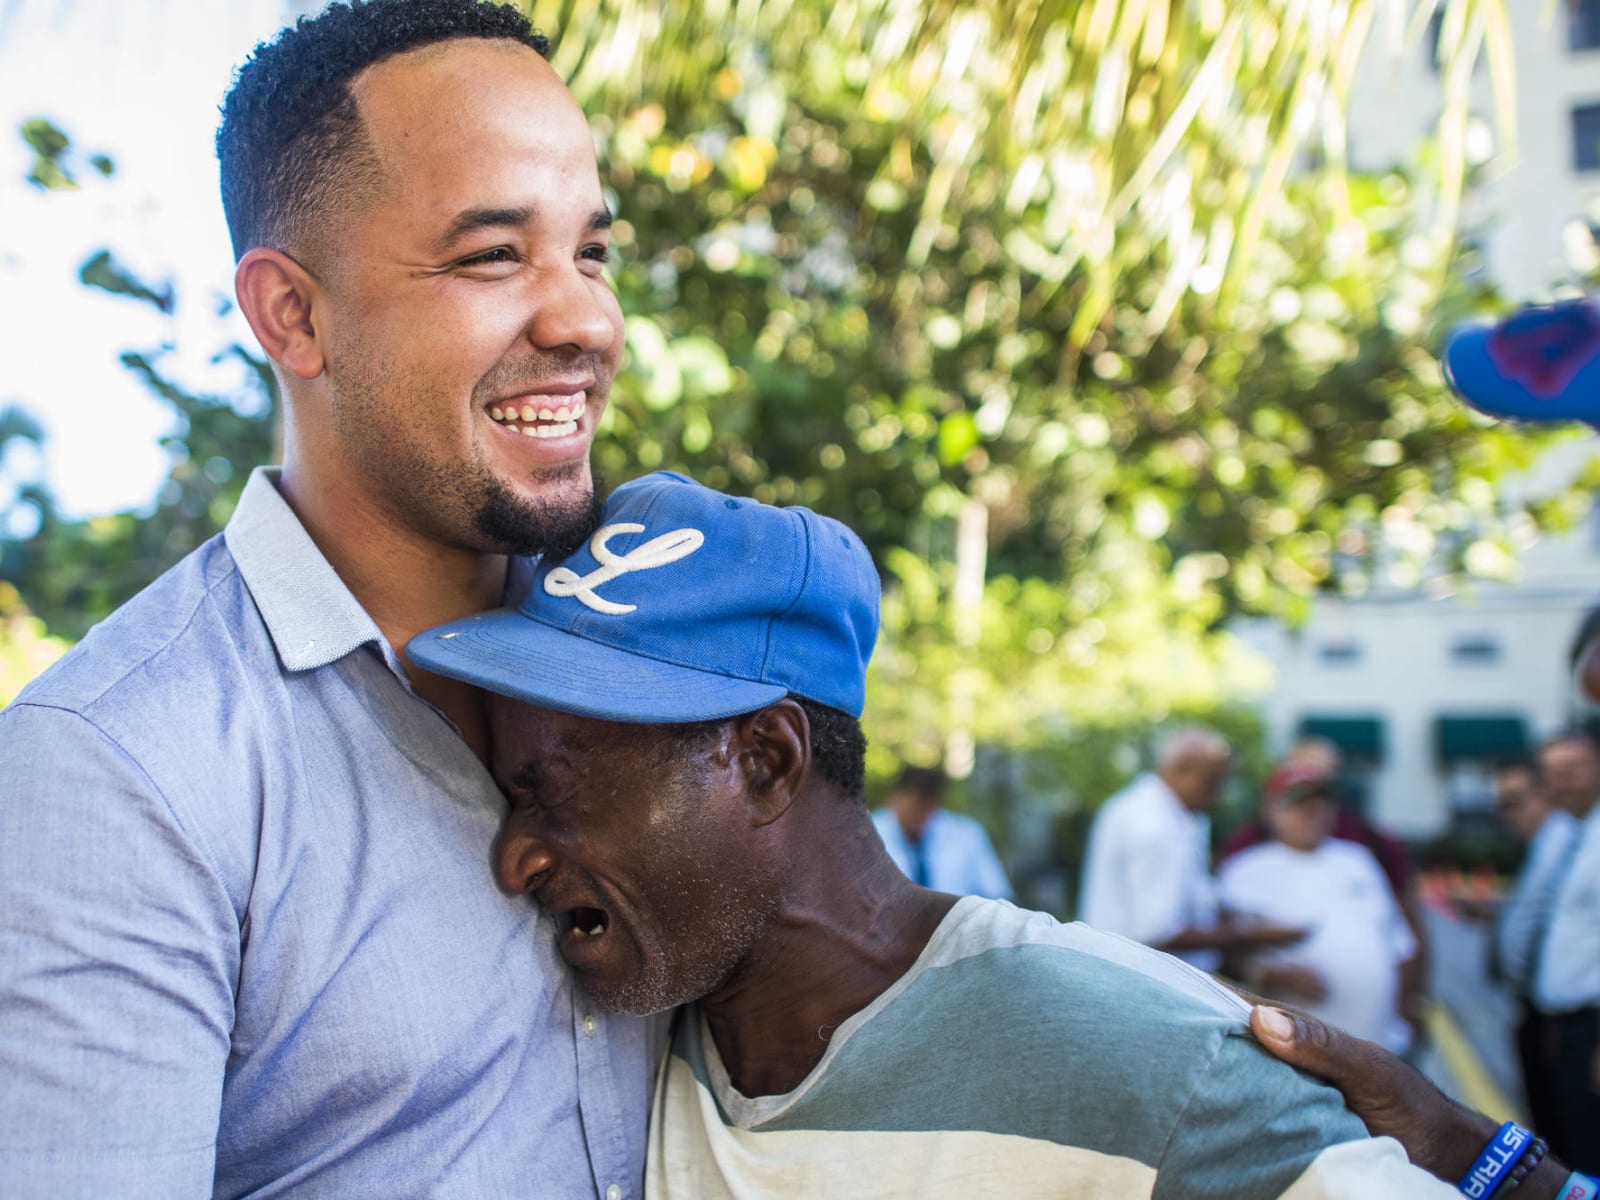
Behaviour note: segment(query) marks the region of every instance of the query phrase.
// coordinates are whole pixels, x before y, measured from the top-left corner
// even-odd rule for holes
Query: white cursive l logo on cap
[[[543,587],[549,595],[563,598],[575,596],[582,604],[597,612],[612,615],[622,615],[635,611],[636,605],[616,603],[597,595],[594,589],[623,574],[660,567],[690,555],[704,544],[704,536],[699,530],[688,528],[679,529],[649,540],[620,555],[608,550],[607,541],[616,534],[644,532],[645,526],[634,523],[618,523],[602,527],[591,539],[590,551],[601,566],[583,577],[568,567],[556,567],[545,578]]]

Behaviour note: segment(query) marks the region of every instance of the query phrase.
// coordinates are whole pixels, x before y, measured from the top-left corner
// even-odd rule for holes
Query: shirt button
[[[613,1183],[607,1187],[605,1194],[606,1200],[621,1200],[622,1194],[622,1188],[617,1184]]]
[[[585,1037],[594,1037],[597,1027],[597,1023],[594,1015],[586,1015],[583,1020],[583,1026]],[[616,1196],[613,1196],[608,1190],[608,1200],[617,1200]],[[621,1195],[618,1191],[617,1196]]]

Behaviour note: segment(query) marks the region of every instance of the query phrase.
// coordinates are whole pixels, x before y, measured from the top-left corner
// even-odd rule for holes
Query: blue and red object
[[[1535,421],[1583,421],[1600,424],[1600,296],[1591,295],[1547,305],[1522,309],[1497,322],[1462,326],[1450,336],[1442,356],[1450,386],[1474,407],[1489,415]]]

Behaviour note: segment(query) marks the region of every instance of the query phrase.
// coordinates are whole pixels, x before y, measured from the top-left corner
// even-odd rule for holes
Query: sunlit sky
[[[148,504],[167,463],[156,439],[171,427],[170,411],[150,396],[117,361],[118,352],[176,343],[200,357],[178,367],[184,381],[204,385],[212,371],[204,358],[233,338],[250,339],[242,321],[217,317],[218,298],[231,294],[231,259],[218,192],[212,145],[218,106],[234,69],[255,44],[308,5],[290,0],[0,0],[0,314],[0,404],[22,403],[48,431],[42,463],[15,446],[0,466],[0,510],[6,489],[41,469],[65,511],[81,516]],[[87,153],[109,153],[119,168],[111,181],[88,179],[81,191],[44,193],[24,182],[32,158],[16,130],[33,115],[51,118]],[[170,320],[145,305],[90,291],[76,282],[79,264],[106,246],[147,277],[174,279],[181,301]]]

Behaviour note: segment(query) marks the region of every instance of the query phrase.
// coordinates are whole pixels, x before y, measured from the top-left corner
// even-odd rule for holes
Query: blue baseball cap
[[[439,626],[412,639],[407,648],[411,661],[430,671],[557,711],[621,722],[676,724],[730,717],[759,709],[792,693],[859,717],[864,704],[866,666],[875,644],[879,615],[879,579],[867,550],[851,529],[802,507],[780,508],[725,495],[672,472],[656,472],[619,487],[605,504],[600,526],[584,547],[559,562],[541,562],[522,606],[495,610]]]
[[[1493,416],[1545,421],[1566,420],[1600,421],[1600,298],[1591,296],[1523,309],[1495,323],[1474,323],[1456,329],[1447,342],[1442,360],[1451,387],[1477,409]]]

